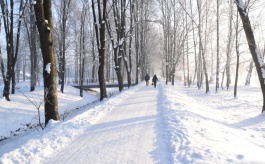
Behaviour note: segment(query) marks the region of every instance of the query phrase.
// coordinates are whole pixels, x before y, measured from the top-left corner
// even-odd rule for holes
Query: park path
[[[143,86],[140,89],[134,92],[133,94],[126,98],[111,111],[96,123],[89,128],[73,142],[68,145],[56,154],[46,163],[84,163],[88,164],[91,163],[95,164],[116,163],[134,163],[143,164],[160,163],[162,159],[160,159],[161,153],[159,150],[163,146],[159,140],[159,130],[158,126],[160,118],[158,109],[159,107],[159,85],[156,89],[152,86]]]

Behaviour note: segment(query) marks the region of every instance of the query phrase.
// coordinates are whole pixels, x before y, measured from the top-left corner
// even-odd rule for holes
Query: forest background
[[[52,5],[52,15],[53,29],[52,33],[54,50],[56,57],[56,78],[63,94],[65,84],[77,84],[81,86],[85,83],[101,83],[100,79],[107,82],[118,82],[120,92],[124,88],[123,83],[128,81],[129,85],[143,80],[146,73],[160,75],[166,78],[166,85],[169,81],[172,85],[176,79],[183,81],[185,86],[197,85],[198,89],[206,88],[206,93],[210,92],[208,83],[216,83],[216,88],[214,92],[219,92],[219,88],[229,89],[233,83],[236,89],[235,78],[242,84],[249,85],[252,77],[252,83],[259,84],[255,72],[255,65],[249,50],[242,22],[237,13],[238,2],[244,3],[244,9],[251,22],[251,26],[256,40],[256,44],[264,59],[264,23],[263,10],[265,3],[261,0],[249,1],[218,0],[214,1],[206,0],[134,0],[120,1],[116,0],[110,1],[89,1],[53,0]],[[38,31],[36,26],[38,19],[35,18],[34,7],[40,1],[26,0],[8,1],[1,0],[1,27],[2,38],[0,43],[1,47],[1,67],[2,81],[8,80],[11,84],[2,91],[8,101],[9,90],[14,94],[16,83],[22,80],[30,79],[31,83],[30,91],[33,91],[37,85],[41,85],[43,79],[42,74],[46,70],[47,63],[44,64],[41,54]],[[100,77],[99,70],[100,66],[104,66],[104,75]],[[102,91],[101,100],[106,95]],[[99,55],[104,49],[104,56]],[[105,39],[101,40],[103,33]],[[50,21],[44,21],[50,25]],[[105,32],[100,31],[104,27]],[[82,90],[79,95],[82,96]]]

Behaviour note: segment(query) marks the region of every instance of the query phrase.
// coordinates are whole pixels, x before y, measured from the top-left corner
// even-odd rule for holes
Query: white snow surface
[[[49,63],[45,66],[45,70],[46,70],[49,75],[51,71],[51,63]],[[48,26],[47,28],[49,28]]]
[[[95,164],[114,163],[128,163],[147,164],[158,163],[167,164],[173,163],[177,164],[202,163],[264,163],[265,145],[264,136],[265,126],[265,115],[261,114],[262,104],[262,96],[260,88],[256,86],[239,86],[237,99],[233,97],[233,90],[222,90],[218,93],[205,94],[203,90],[199,90],[194,86],[188,88],[179,83],[174,86],[164,84],[161,79],[157,87],[145,86],[144,82],[112,96],[99,102],[97,95],[85,93],[83,98],[78,96],[79,90],[67,86],[64,94],[59,94],[59,107],[61,115],[65,111],[80,108],[71,112],[63,121],[50,121],[45,129],[33,128],[10,138],[0,142],[0,163],[6,164],[21,163],[91,163]],[[24,124],[28,123],[37,113],[33,106],[29,104],[22,94],[11,95],[12,103],[1,99],[0,108],[0,120],[1,136],[5,135]],[[33,99],[41,95],[42,88],[34,92],[24,93]]]

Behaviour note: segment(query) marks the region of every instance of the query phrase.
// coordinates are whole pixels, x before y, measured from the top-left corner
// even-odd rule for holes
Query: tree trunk
[[[110,60],[111,54],[111,44],[109,43],[107,44],[107,48],[106,63],[106,81],[109,82],[110,78],[110,66],[111,58]]]
[[[92,68],[92,81],[94,84],[95,80],[95,74],[96,70],[95,72],[96,67],[95,69],[96,60],[96,56],[94,42],[94,37],[93,35],[92,46],[92,54],[93,60],[92,58],[93,63]]]
[[[226,85],[228,91],[229,87],[229,86],[231,82],[230,68],[231,62],[231,58],[232,54],[231,56],[232,42],[232,24],[234,23],[233,20],[233,4],[232,0],[230,0],[230,3],[229,7],[230,5],[229,16],[229,32],[228,36],[227,49],[227,54],[226,71],[227,78]]]
[[[41,48],[43,60],[43,71],[44,87],[45,119],[45,125],[47,125],[48,121],[51,119],[55,120],[59,120],[58,107],[57,85],[56,80],[56,73],[57,75],[56,67],[56,63],[54,51],[54,45],[52,35],[53,26],[52,17],[52,5],[51,0],[44,0],[46,1],[38,0],[40,1],[36,1],[36,3],[34,7],[35,10],[36,22],[38,29],[40,37]]]
[[[94,4],[94,0],[92,0],[92,4],[93,16],[95,24],[95,28],[97,44],[99,56],[99,65],[98,74],[100,89],[100,101],[107,97],[106,88],[105,78],[104,76],[105,58],[105,34],[106,16],[106,9],[107,1],[103,1],[102,4],[103,8],[101,11],[101,2],[102,1],[98,0],[98,9],[97,7],[98,15],[98,21],[100,25],[100,28],[96,23],[96,16]]]
[[[190,82],[189,78],[190,80],[189,76],[190,78],[189,67],[189,37],[188,32],[189,34],[188,23],[188,15],[186,12],[185,17],[185,22],[186,38],[186,56],[187,60],[186,58],[187,62],[187,79],[186,79],[188,87],[190,87]],[[187,12],[187,3],[185,0],[185,9]]]
[[[11,94],[15,94],[16,78],[15,77],[16,73],[15,72],[15,68],[13,68],[12,71],[12,78],[11,82],[12,80]]]
[[[234,90],[234,97],[238,96],[237,95],[237,87],[238,79],[239,65],[239,54],[240,56],[239,50],[238,35],[239,35],[238,22],[238,13],[237,13],[236,28],[236,52],[237,56],[236,69],[235,83]]]
[[[126,65],[127,74],[128,88],[131,86],[131,76],[132,64],[132,60],[131,55],[132,53],[131,49],[132,45],[132,37],[133,25],[133,21],[134,5],[135,1],[134,0],[131,2],[130,0],[130,30],[129,45],[129,50],[128,61]],[[125,57],[124,59],[126,59]]]
[[[197,5],[199,13],[199,25],[198,30],[200,42],[200,51],[203,63],[202,64],[204,65],[202,65],[205,77],[206,89],[206,93],[210,92],[209,91],[209,84],[208,79],[207,68],[205,56],[205,52],[203,48],[202,42],[201,29],[201,25],[200,27],[201,23],[201,1],[199,4],[199,0],[197,0]],[[201,81],[202,83],[202,80]]]
[[[85,44],[84,46],[85,42],[84,29],[85,15],[85,11],[84,8],[81,15],[81,19],[80,34],[80,49],[79,53],[80,53],[79,59],[80,63],[79,68],[80,66],[79,72],[80,70],[79,76],[80,74],[79,80],[80,78],[80,96],[83,97],[83,91],[84,75],[84,69],[85,65],[84,61],[85,55]]]
[[[197,57],[197,50],[196,46],[197,46],[196,42],[195,31],[194,23],[192,20],[192,33],[193,39],[194,53],[195,68],[193,79],[193,83],[194,83],[197,73],[198,69],[198,65],[197,62],[198,64]],[[193,15],[192,4],[192,0],[190,0],[190,5],[191,15]]]
[[[27,55],[23,54],[23,60],[22,58],[23,62],[22,70],[23,76],[23,81],[27,80],[26,79],[26,70],[27,66],[26,68],[27,64],[26,62],[27,62],[26,56]]]
[[[184,85],[185,87],[187,83],[186,82],[186,73],[185,68],[186,70],[185,65],[185,55],[184,46],[182,52],[183,50],[183,73],[184,81]]]
[[[70,9],[69,8],[71,1],[72,0],[65,1],[67,0],[63,0],[63,9],[62,26],[62,68],[61,81],[62,79],[61,84],[61,92],[64,93],[65,76],[66,69],[65,67],[66,61],[65,57],[66,49],[66,24],[68,16],[68,13]]]
[[[265,70],[263,61],[257,45],[255,39],[251,25],[247,12],[247,10],[242,0],[235,0],[236,4],[237,4],[237,8],[241,18],[243,26],[246,36],[248,43],[249,49],[250,51],[255,64],[258,75],[261,88],[263,96],[263,102],[262,113],[265,109],[265,86],[264,81],[265,79],[264,74]]]
[[[30,6],[30,27],[28,33],[29,42],[30,52],[30,60],[31,66],[30,89],[31,93],[33,91],[35,91],[37,82],[38,66],[37,60],[38,60],[37,50],[36,46],[36,42],[37,28],[35,22],[35,17],[32,13],[34,12],[34,8],[33,4],[31,5]]]
[[[140,66],[139,61],[139,13],[138,15],[139,8],[138,1],[136,0],[135,3],[134,21],[137,23],[135,29],[135,56],[136,54],[135,69],[136,69],[135,72],[135,83],[138,84],[139,82],[139,70]]]
[[[78,55],[79,57],[78,52],[78,41],[76,41],[75,44],[75,62],[74,60],[75,64],[75,74],[74,83],[77,84],[78,84],[78,80],[79,81],[78,79],[79,75],[79,68],[78,63],[79,65],[79,60],[77,59],[79,59]]]
[[[123,89],[123,78],[121,70],[122,67],[121,66],[122,59],[125,52],[124,51],[124,41],[125,41],[123,37],[124,35],[124,27],[122,27],[122,24],[126,25],[125,24],[125,22],[123,23],[122,19],[123,13],[121,8],[121,11],[117,10],[119,9],[117,1],[115,1],[113,0],[113,15],[115,19],[114,24],[115,22],[116,34],[116,42],[114,42],[114,40],[113,36],[111,32],[111,26],[109,20],[107,23],[108,33],[110,38],[112,38],[111,41],[113,48],[114,57],[114,61],[115,67],[114,67],[116,74],[118,82],[119,87],[119,91],[122,91]],[[119,12],[120,13],[122,14],[120,16]],[[122,2],[121,5],[123,4]]]
[[[223,85],[225,72],[226,72],[226,68],[225,67],[222,73],[221,88],[222,89],[224,89]]]
[[[251,60],[248,70],[248,72],[245,83],[246,86],[250,85],[250,82],[251,78],[254,65],[254,61],[252,60]]]
[[[219,48],[219,7],[220,3],[219,5],[219,0],[217,0],[217,50],[216,50],[217,52],[216,63],[217,61],[216,66],[216,92],[220,91],[219,90],[219,77],[220,67],[220,63]]]

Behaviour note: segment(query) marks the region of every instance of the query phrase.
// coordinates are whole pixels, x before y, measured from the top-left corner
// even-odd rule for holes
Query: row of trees
[[[247,69],[245,79],[245,84],[249,86],[254,64],[256,68],[264,99],[265,97],[263,61],[264,55],[259,51],[264,49],[264,37],[261,35],[256,35],[257,41],[254,36],[254,28],[263,30],[259,15],[264,7],[264,1],[258,1],[240,0],[236,1],[232,0],[227,1],[219,0],[214,1],[206,0],[162,0],[158,2],[161,12],[161,24],[163,28],[163,57],[165,61],[165,65],[163,70],[166,70],[163,76],[166,77],[166,84],[169,80],[174,86],[174,81],[175,75],[183,77],[184,85],[189,86],[196,83],[198,90],[202,88],[204,82],[206,93],[210,93],[209,83],[215,82],[215,92],[219,92],[220,88],[225,89],[230,89],[232,81],[235,76],[234,91],[235,98],[237,94],[237,85],[241,74]],[[250,15],[254,21],[251,23],[249,19]],[[264,111],[265,105],[264,103],[262,112]],[[245,63],[248,64],[246,68]]]
[[[205,82],[206,93],[210,92],[209,83],[215,81],[217,93],[226,79],[225,85],[228,90],[232,81],[231,74],[235,73],[235,86],[237,85],[238,77],[246,61],[250,63],[246,84],[250,80],[253,63],[255,63],[263,92],[265,88],[263,82],[263,57],[256,57],[258,47],[251,29],[248,13],[255,5],[259,6],[262,1],[255,1],[255,3],[229,0],[229,1],[216,0],[216,2],[208,0],[104,0],[84,0],[80,1],[64,0],[54,0],[36,1],[32,0],[8,1],[0,0],[2,13],[1,18],[1,24],[4,28],[6,46],[3,52],[7,54],[7,58],[1,57],[1,71],[5,86],[3,94],[8,101],[11,85],[11,93],[15,93],[16,75],[15,69],[20,65],[27,66],[28,59],[30,63],[31,91],[35,90],[37,83],[41,79],[40,72],[42,66],[42,78],[44,82],[45,116],[45,124],[51,119],[58,120],[57,83],[62,84],[60,89],[63,94],[66,78],[71,74],[75,82],[81,85],[80,96],[84,95],[82,87],[86,77],[91,78],[91,82],[100,82],[100,101],[107,97],[106,88],[106,81],[110,81],[111,77],[115,77],[119,85],[119,90],[123,90],[123,82],[127,81],[129,87],[133,82],[137,83],[144,79],[145,74],[160,73],[166,79],[166,83],[170,82],[174,85],[175,78],[182,75],[185,85],[189,86],[195,83],[200,90]],[[254,60],[250,60],[250,56],[241,59],[242,54],[246,52],[246,46],[242,43],[247,42]],[[242,38],[242,26],[247,35],[247,39]],[[243,24],[239,23],[239,16],[236,11],[236,5],[240,14]],[[24,75],[28,70],[23,68]],[[20,64],[21,60],[25,64]]]
[[[34,91],[38,81],[42,79],[44,83],[45,123],[47,124],[50,119],[59,120],[58,109],[57,86],[59,82],[63,94],[66,77],[66,72],[74,74],[75,82],[82,86],[85,81],[86,76],[92,78],[91,82],[96,82],[97,78],[100,85],[100,101],[107,97],[106,88],[106,78],[108,82],[112,74],[117,80],[119,84],[119,91],[123,90],[123,84],[126,76],[129,88],[133,81],[137,83],[144,78],[144,76],[150,69],[150,62],[148,55],[147,46],[151,48],[150,43],[148,21],[152,12],[151,7],[151,1],[122,0],[96,1],[47,0],[43,1],[26,0],[14,1],[15,0],[7,1],[1,0],[2,21],[5,30],[6,42],[3,53],[6,54],[7,58],[1,55],[1,69],[5,87],[3,93],[6,100],[10,101],[10,91],[15,94],[15,86],[20,72],[20,67],[22,64],[24,76],[30,71],[31,91]],[[81,86],[80,93],[80,97],[84,94]],[[31,66],[26,69],[27,63]]]

